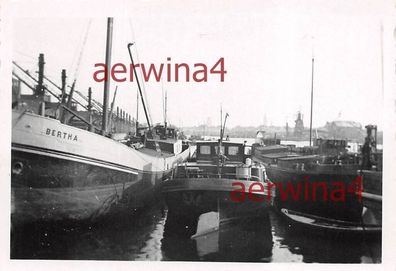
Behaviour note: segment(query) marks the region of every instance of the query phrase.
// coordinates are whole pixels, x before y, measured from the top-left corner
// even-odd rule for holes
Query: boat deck
[[[158,157],[162,157],[166,158],[174,156],[174,154],[167,152],[164,151],[158,152],[155,150],[147,148],[139,148],[138,151],[149,155]]]

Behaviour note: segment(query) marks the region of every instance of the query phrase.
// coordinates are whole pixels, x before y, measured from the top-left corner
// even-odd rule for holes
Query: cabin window
[[[169,129],[168,132],[168,137],[174,138],[173,137],[175,136],[174,131],[173,129]]]
[[[228,148],[228,155],[238,155],[239,153],[239,147],[237,146],[231,146],[229,147]]]
[[[209,155],[211,154],[210,147],[211,146],[203,145],[201,146],[200,147],[200,154]]]
[[[244,154],[247,155],[251,155],[251,147],[249,146],[245,146],[244,149]]]
[[[223,146],[221,146],[221,151],[224,155],[225,151],[225,147]],[[218,153],[219,147],[217,146],[215,146],[215,151],[217,155]]]

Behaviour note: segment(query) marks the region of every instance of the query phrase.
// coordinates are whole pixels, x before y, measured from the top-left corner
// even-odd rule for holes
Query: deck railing
[[[220,173],[209,172],[199,168],[185,168],[181,173],[180,171],[176,174],[175,179],[189,179],[194,178],[194,179],[198,178],[209,179],[207,178],[220,179],[241,180],[258,182],[262,182],[265,180],[262,180],[259,176],[251,175],[241,176],[240,174],[232,173]]]

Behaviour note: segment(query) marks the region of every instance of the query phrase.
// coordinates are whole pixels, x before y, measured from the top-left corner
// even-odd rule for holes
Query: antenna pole
[[[221,104],[220,111],[220,138],[222,134],[222,121],[223,123],[222,116],[222,106]]]
[[[223,155],[221,148],[222,150],[223,136],[223,135],[225,128],[227,117],[229,116],[228,113],[226,113],[224,121],[224,126],[223,123],[220,123],[221,130],[219,143],[219,147],[218,154],[219,158],[218,173],[219,177],[221,177],[221,168],[223,164],[224,154]]]
[[[165,103],[164,116],[165,122],[164,120],[165,130],[165,136],[167,136],[167,92],[165,89]]]
[[[135,130],[135,136],[139,135],[138,134],[139,118],[139,91],[135,92],[137,93],[136,98],[136,115]]]
[[[312,144],[312,124],[313,106],[313,100],[314,80],[314,58],[312,55],[312,69],[311,86],[311,102],[310,119],[310,141],[309,145],[311,148]]]

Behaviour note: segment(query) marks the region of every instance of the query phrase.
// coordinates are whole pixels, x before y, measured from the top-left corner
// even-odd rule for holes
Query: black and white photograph
[[[345,268],[363,266],[396,269],[395,263],[388,262],[395,254],[394,203],[395,183],[396,97],[395,85],[396,63],[396,2],[363,0],[213,1],[148,0],[118,1],[40,1],[20,0],[1,3],[1,68],[2,132],[2,194],[3,245],[10,270],[26,270],[29,265],[51,264],[50,271],[62,263],[112,264],[129,263],[129,269],[137,266],[137,261],[162,262],[187,262],[190,269],[197,262],[205,262],[195,268],[216,268],[215,263],[231,263],[232,268],[245,268],[241,262],[258,269],[282,266],[287,268],[316,266],[314,271],[330,264],[343,264]]]

